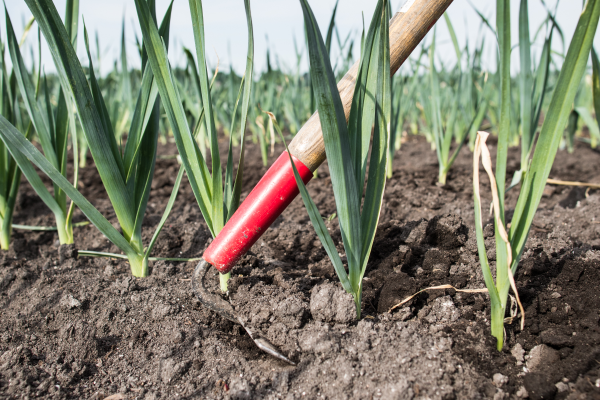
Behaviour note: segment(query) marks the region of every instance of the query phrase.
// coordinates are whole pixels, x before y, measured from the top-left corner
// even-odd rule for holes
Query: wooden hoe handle
[[[248,196],[204,253],[203,258],[223,273],[229,272],[235,264],[250,248],[299,193],[295,180],[288,154],[284,152],[271,167]],[[391,76],[396,72],[454,0],[409,0],[390,22],[390,50]],[[316,169],[326,158],[325,149],[318,112],[315,112],[293,139],[289,146],[292,159],[304,182],[308,183]],[[347,120],[349,116],[359,64],[357,61],[337,84]]]
[[[390,59],[391,75],[393,76],[452,2],[454,0],[417,0],[413,2],[409,0],[402,10],[396,14],[390,21]],[[318,112],[317,110],[296,135],[289,145],[289,151],[313,172],[324,162],[326,157],[324,144]],[[340,81],[338,87],[347,120],[349,116],[359,65],[358,60]]]

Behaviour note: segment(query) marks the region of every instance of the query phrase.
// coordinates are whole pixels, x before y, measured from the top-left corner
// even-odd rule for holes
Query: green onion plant
[[[429,85],[430,91],[429,95],[422,93],[422,101],[424,105],[425,119],[433,140],[439,167],[438,182],[442,185],[446,183],[447,175],[461,149],[469,137],[470,132],[475,131],[479,128],[486,114],[488,103],[487,79],[483,79],[483,85],[475,96],[473,115],[468,115],[467,111],[461,110],[461,105],[464,94],[466,85],[477,87],[478,81],[470,82],[463,79],[462,66],[462,53],[459,47],[453,27],[447,15],[445,14],[446,21],[455,49],[457,60],[454,73],[454,85],[441,84],[439,74],[435,64],[436,34],[434,29],[432,42],[429,48]],[[453,139],[458,143],[452,154],[450,152]]]
[[[492,172],[491,159],[485,145],[486,133],[480,133],[475,148],[473,168],[475,224],[479,257],[485,281],[491,299],[491,333],[496,338],[498,351],[502,349],[504,341],[504,320],[509,289],[511,285],[518,301],[517,289],[514,280],[520,258],[523,252],[535,213],[540,201],[556,154],[562,139],[580,82],[585,72],[590,51],[600,15],[600,0],[588,0],[585,5],[569,47],[552,96],[531,160],[526,163],[527,167],[509,229],[505,228],[507,222],[505,218],[505,184],[508,142],[510,121],[503,118],[509,118],[510,90],[508,86],[510,61],[509,0],[497,0],[497,21],[500,50],[502,83],[501,97],[501,116],[498,140],[496,171]],[[483,224],[479,186],[479,155],[483,156],[483,165],[490,179],[492,190],[496,245],[496,272],[494,280],[487,257],[483,233]],[[523,325],[524,312],[521,306],[521,328]]]
[[[149,256],[174,202],[182,176],[182,171],[178,174],[174,189],[163,216],[148,246],[143,247],[141,231],[143,217],[146,209],[155,164],[158,132],[159,107],[158,92],[151,68],[146,65],[147,57],[142,58],[143,78],[126,144],[121,147],[116,140],[106,106],[96,79],[86,30],[84,25],[84,35],[89,65],[89,81],[77,57],[68,33],[51,0],[27,0],[27,4],[39,25],[50,48],[65,97],[72,99],[77,109],[80,122],[102,181],[120,225],[121,233],[65,178],[59,169],[4,117],[0,117],[0,136],[26,177],[46,204],[51,206],[53,199],[34,169],[34,165],[49,177],[79,208],[96,227],[114,244],[122,250],[130,263],[132,275],[142,277],[147,275]],[[169,6],[159,32],[168,44],[171,8]],[[104,256],[115,256],[107,253],[80,251],[79,255]],[[148,5],[154,11],[154,1],[150,0]],[[51,207],[56,215],[61,210]]]
[[[75,130],[75,116],[72,110],[72,99],[60,89],[58,97],[58,104],[55,111],[51,103],[50,96],[50,91],[45,74],[43,80],[45,89],[43,98],[38,98],[40,79],[38,79],[37,87],[25,65],[9,14],[5,11],[8,47],[12,62],[13,69],[24,104],[34,128],[46,158],[66,179],[69,138],[69,131]],[[73,228],[72,219],[74,208],[74,202],[68,204],[66,193],[55,183],[53,190],[53,196],[48,196],[48,189],[38,180],[30,181],[33,188],[44,201],[54,214],[60,244],[73,244]],[[64,27],[72,45],[76,46],[78,22],[78,12],[79,4],[78,0],[68,0],[66,10],[66,15]],[[73,181],[72,185],[76,188],[78,180],[77,141],[76,135],[72,134],[74,165]]]
[[[163,104],[172,130],[182,163],[203,216],[211,233],[215,237],[221,230],[226,222],[238,208],[241,193],[244,159],[246,123],[253,77],[253,35],[250,0],[244,0],[248,31],[248,48],[246,70],[240,86],[232,115],[236,115],[236,110],[240,97],[242,100],[239,143],[241,147],[237,171],[234,176],[233,161],[233,134],[229,135],[228,152],[224,183],[218,144],[218,136],[215,124],[215,106],[212,100],[209,85],[205,43],[203,10],[201,0],[189,0],[189,6],[193,24],[196,49],[198,78],[204,116],[204,124],[209,138],[212,170],[210,171],[188,124],[177,85],[167,57],[167,53],[157,27],[150,15],[150,11],[145,0],[136,0],[136,7],[150,64],[154,73]],[[221,290],[226,291],[229,274],[221,274],[220,278]]]
[[[393,82],[391,98],[392,103],[390,127],[390,137],[387,160],[388,164],[387,169],[387,177],[392,178],[392,164],[395,153],[400,150],[404,123],[413,107],[416,98],[415,96],[418,85],[422,82],[419,74],[419,70],[422,56],[426,51],[423,45],[416,60],[413,64],[409,76],[402,76],[401,73],[393,78]],[[410,63],[405,63],[406,67],[400,69],[408,69]]]
[[[5,145],[0,142],[0,248],[8,251],[13,227],[12,220],[22,176],[21,170]],[[33,125],[29,122],[25,131],[18,98],[18,91],[15,71],[8,72],[5,57],[5,42],[0,39],[0,115],[14,126],[18,126],[20,131],[24,131],[27,138],[31,138],[34,132]],[[41,67],[37,68],[37,82],[35,90],[35,97],[38,98],[41,82],[40,75]],[[23,43],[32,25],[33,21],[26,28],[20,43]],[[41,66],[41,50],[39,60]],[[34,69],[30,73],[35,74]]]
[[[386,178],[388,133],[391,110],[391,90],[389,36],[389,11],[386,0],[378,1],[363,48],[349,119],[347,123],[327,49],[309,4],[306,0],[300,0],[304,16],[305,28],[309,51],[311,80],[317,103],[343,243],[347,258],[347,270],[316,206],[310,197],[293,163],[295,177],[311,221],[332,263],[344,289],[354,297],[358,319],[361,314],[362,280],[365,273],[379,218]],[[373,131],[373,145],[369,145]]]

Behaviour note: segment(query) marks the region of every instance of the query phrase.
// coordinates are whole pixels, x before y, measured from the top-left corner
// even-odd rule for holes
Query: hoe
[[[290,364],[294,364],[266,339],[242,323],[230,303],[218,295],[210,292],[203,282],[211,265],[222,273],[228,273],[236,263],[252,246],[287,207],[299,193],[288,155],[284,152],[269,169],[203,254],[203,259],[196,268],[192,277],[192,288],[200,301],[206,307],[232,322],[241,324],[258,347],[265,352]],[[452,2],[452,0],[409,0],[390,21],[390,59],[391,75],[395,74],[400,67]],[[289,152],[302,179],[306,184],[313,177],[313,173],[326,158],[325,147],[322,135],[318,112],[315,112],[289,144]],[[348,118],[360,62],[356,62],[338,84],[338,88],[346,116]]]

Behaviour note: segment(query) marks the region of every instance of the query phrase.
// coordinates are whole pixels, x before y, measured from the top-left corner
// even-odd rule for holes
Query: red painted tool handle
[[[204,259],[222,273],[228,273],[236,263],[251,247],[287,207],[299,193],[294,176],[288,153],[284,152],[271,167],[248,196],[207,249],[203,255]],[[305,185],[313,177],[313,173],[300,161],[296,157],[292,156],[295,165]]]
[[[288,155],[284,153],[273,165],[204,253],[204,259],[222,272],[229,272],[233,266],[258,239],[299,193],[294,178]],[[390,58],[391,74],[393,75],[421,41],[433,25],[443,14],[453,0],[409,0],[390,22]],[[289,146],[295,164],[305,184],[312,178],[312,172],[325,160],[326,154],[318,113],[315,113],[296,135]],[[338,85],[346,119],[349,115],[359,67],[359,60],[350,69]]]

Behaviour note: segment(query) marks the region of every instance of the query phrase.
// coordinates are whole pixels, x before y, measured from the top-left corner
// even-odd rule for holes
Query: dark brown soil
[[[3,253],[0,266],[0,398],[138,398],[142,399],[205,398],[455,399],[460,398],[600,399],[600,193],[579,188],[548,186],[517,273],[517,285],[526,310],[525,331],[519,331],[517,321],[506,325],[506,348],[499,353],[489,332],[489,300],[485,293],[462,293],[452,289],[426,291],[389,314],[389,308],[423,288],[448,283],[459,289],[484,287],[476,251],[473,224],[471,153],[465,149],[451,172],[446,186],[438,188],[435,154],[421,138],[406,142],[394,163],[394,177],[388,182],[382,216],[364,284],[363,319],[355,322],[350,296],[345,294],[298,198],[233,271],[231,299],[241,316],[298,364],[292,367],[259,351],[241,328],[201,307],[191,293],[189,279],[195,263],[154,262],[150,278],[133,279],[124,260],[77,258],[73,248],[57,246],[57,236],[51,232],[15,231],[10,251]],[[189,186],[184,181],[173,211],[153,253],[162,257],[199,257],[211,239]],[[573,155],[559,151],[551,177],[558,179],[599,182],[600,154],[580,144]],[[147,244],[167,202],[177,170],[176,160],[159,160],[145,223],[144,238]],[[53,216],[27,184],[23,183],[14,223],[33,225],[53,225]],[[93,167],[83,169],[80,189],[113,224],[117,220]],[[336,212],[326,166],[308,187],[324,218]],[[92,226],[76,228],[75,249],[118,251]],[[264,172],[257,147],[251,145],[246,156],[245,196]],[[490,260],[495,260],[491,225],[486,229]],[[509,163],[510,177],[518,165],[517,148]],[[337,219],[328,222],[335,240],[339,240]],[[173,144],[160,148],[165,155],[175,153]],[[516,200],[517,191],[509,193],[509,208]],[[490,191],[486,181],[481,193]]]

